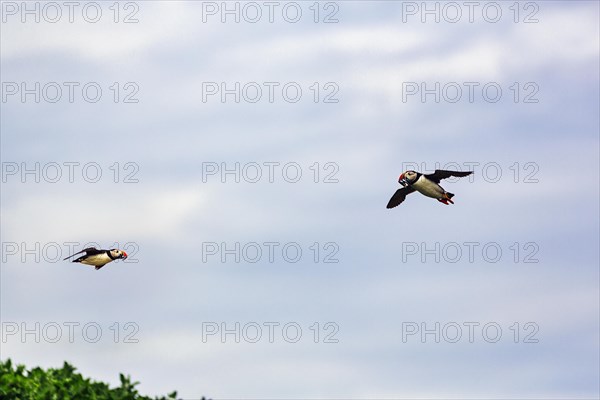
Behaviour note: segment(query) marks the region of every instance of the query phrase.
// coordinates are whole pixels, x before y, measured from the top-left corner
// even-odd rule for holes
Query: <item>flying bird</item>
[[[74,256],[85,252],[85,254],[72,261],[84,264],[89,265],[95,266],[95,269],[98,270],[108,263],[109,263],[117,259],[125,259],[128,257],[126,252],[122,250],[116,249],[112,249],[108,250],[98,249],[94,247],[90,247],[83,250],[63,259],[66,260]]]
[[[452,177],[464,177],[473,173],[473,171],[468,171],[462,172],[458,171],[436,170],[431,174],[424,174],[411,170],[409,170],[401,174],[398,181],[403,187],[395,192],[386,207],[390,209],[395,207],[402,203],[407,195],[416,191],[428,197],[434,198],[447,205],[455,203],[451,200],[454,194],[446,191],[439,184],[440,180]]]

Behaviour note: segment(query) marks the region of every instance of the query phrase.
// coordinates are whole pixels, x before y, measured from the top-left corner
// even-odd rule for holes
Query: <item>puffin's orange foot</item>
[[[447,192],[445,193],[444,194],[444,198],[442,199],[452,204],[454,204],[454,201],[453,203],[452,198],[454,195]],[[447,204],[449,203],[444,203]]]
[[[443,198],[441,199],[436,199],[440,202],[446,205],[450,204],[448,203],[449,199]]]

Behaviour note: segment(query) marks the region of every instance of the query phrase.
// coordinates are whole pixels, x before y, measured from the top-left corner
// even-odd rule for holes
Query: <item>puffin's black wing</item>
[[[67,257],[62,260],[66,260],[74,256],[85,252],[87,256],[88,255],[93,255],[97,254],[102,253],[102,250],[98,250],[98,249],[94,247],[90,247],[83,250]]]
[[[434,182],[439,184],[442,179],[453,177],[464,177],[469,175],[473,173],[473,171],[467,171],[463,172],[459,171],[437,170],[432,174],[425,175],[426,178]]]
[[[395,207],[402,203],[407,195],[415,191],[415,189],[410,186],[409,186],[397,190],[394,194],[390,200],[387,205],[387,208],[390,209]]]

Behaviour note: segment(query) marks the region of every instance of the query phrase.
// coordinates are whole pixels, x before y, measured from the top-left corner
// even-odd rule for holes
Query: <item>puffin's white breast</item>
[[[422,174],[416,182],[412,184],[412,187],[422,194],[426,196],[438,199],[442,197],[445,192],[443,188],[436,183],[426,178]]]
[[[112,261],[112,259],[105,253],[101,253],[103,254],[98,254],[90,256],[85,259],[81,261],[81,263],[95,266],[102,265]]]

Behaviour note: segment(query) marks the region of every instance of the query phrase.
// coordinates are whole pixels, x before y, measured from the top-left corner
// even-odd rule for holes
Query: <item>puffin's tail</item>
[[[454,204],[455,203],[451,200],[454,195],[454,194],[449,192],[445,192],[444,196],[444,200],[452,204]],[[449,203],[444,203],[447,204]]]

